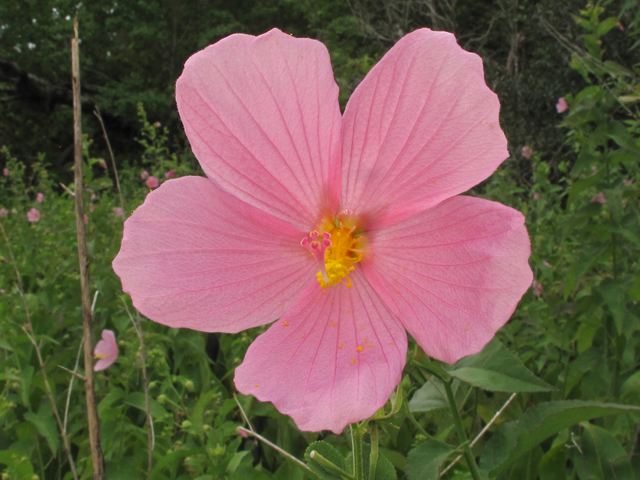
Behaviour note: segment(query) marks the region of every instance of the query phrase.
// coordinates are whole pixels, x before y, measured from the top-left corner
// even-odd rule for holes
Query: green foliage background
[[[412,341],[401,389],[375,421],[381,451],[375,478],[433,478],[460,453],[460,440],[443,388],[448,382],[458,403],[467,436],[473,439],[517,391],[489,431],[472,447],[484,476],[502,479],[640,479],[640,314],[637,303],[640,299],[640,170],[640,10],[636,0],[614,2],[493,0],[485,1],[286,0],[85,2],[32,0],[0,2],[0,58],[53,85],[69,86],[71,18],[79,12],[83,93],[101,108],[115,155],[123,199],[114,186],[114,171],[99,124],[93,116],[84,114],[87,230],[97,338],[103,327],[116,331],[121,358],[96,377],[102,440],[109,478],[208,479],[300,479],[317,477],[254,437],[239,436],[237,427],[245,424],[239,404],[257,432],[308,464],[322,479],[336,476],[310,459],[308,445],[348,470],[350,436],[301,432],[272,406],[241,395],[234,399],[233,370],[260,329],[232,335],[173,330],[138,317],[110,266],[120,244],[123,218],[115,209],[123,204],[128,217],[149,191],[140,175],[143,170],[163,181],[170,170],[181,176],[200,172],[181,129],[174,102],[174,82],[188,56],[234,31],[259,34],[271,28],[324,41],[331,54],[342,105],[375,62],[405,33],[423,26],[453,31],[462,46],[483,56],[487,82],[501,97],[503,125],[512,155],[492,177],[471,192],[523,211],[532,242],[531,264],[538,286],[525,295],[512,319],[482,353],[450,366],[430,361]],[[8,214],[0,219],[6,237],[0,239],[0,473],[3,479],[73,479],[45,382],[50,386],[81,479],[91,477],[83,385],[67,371],[77,369],[82,335],[73,197],[61,186],[72,183],[72,114],[69,106],[33,96],[0,68],[0,166],[11,173],[0,177],[0,205]],[[147,370],[154,440],[151,466],[148,460],[149,445],[142,366]],[[443,475],[448,479],[471,478],[464,459]],[[554,107],[560,96],[567,99],[571,109],[559,115]],[[32,208],[40,210],[39,222],[29,223],[25,213]],[[529,159],[521,153],[525,145],[534,151]]]

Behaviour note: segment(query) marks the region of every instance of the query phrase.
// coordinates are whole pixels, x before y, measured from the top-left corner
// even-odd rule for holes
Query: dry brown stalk
[[[93,341],[90,284],[88,266],[85,233],[83,198],[83,176],[82,171],[83,149],[81,114],[80,78],[77,15],[74,21],[74,37],[71,42],[72,58],[72,78],[73,96],[74,130],[75,206],[82,305],[86,403],[89,435],[94,480],[106,480],[105,465],[100,440],[100,434],[93,374]]]

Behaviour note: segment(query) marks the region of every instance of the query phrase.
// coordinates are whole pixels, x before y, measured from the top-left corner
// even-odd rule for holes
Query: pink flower
[[[94,358],[99,360],[94,367],[94,371],[99,371],[104,370],[113,364],[118,357],[118,348],[114,332],[106,329],[101,332],[102,339],[96,344],[94,352]]]
[[[547,260],[543,261],[543,263],[545,266],[550,268],[552,266],[546,261]]]
[[[87,224],[89,220],[88,216],[85,213],[83,219],[84,220],[84,224]]]
[[[102,168],[106,170],[107,169],[107,165],[105,161],[104,160],[100,160],[99,164]]]
[[[44,197],[43,193],[38,193],[36,197],[36,200],[41,203],[43,202],[44,198]]]
[[[624,186],[630,186],[632,185],[632,181],[629,179],[623,179],[622,182]]]
[[[93,212],[94,210],[94,205],[95,204],[91,203],[90,202],[89,207],[90,212]]]
[[[556,105],[557,113],[562,113],[568,109],[568,105],[565,99],[563,98],[559,98],[557,103]]]
[[[90,197],[90,200],[95,200],[96,198],[96,194],[94,193],[92,193]]]
[[[5,176],[9,176],[10,173],[8,168],[3,168],[3,175]]]
[[[147,171],[143,171],[140,175],[140,178],[144,180],[148,178],[149,177],[149,173]]]
[[[383,406],[401,379],[407,351],[406,329],[430,356],[450,363],[481,350],[511,315],[533,280],[528,263],[530,244],[522,214],[501,204],[460,194],[488,177],[509,156],[506,139],[499,125],[499,98],[485,84],[481,58],[460,48],[452,34],[421,29],[402,38],[370,72],[354,92],[342,117],[328,52],[322,44],[312,39],[297,39],[274,29],[262,36],[232,35],[190,57],[176,86],[179,113],[194,152],[208,178],[188,176],[170,180],[151,193],[125,224],[122,247],[112,265],[139,311],[161,324],[204,331],[234,333],[278,320],[251,345],[234,378],[239,391],[273,403],[280,412],[292,416],[300,429],[309,431],[330,430],[339,433],[347,424],[366,419]]]
[[[161,127],[161,123],[159,122],[157,122],[153,125],[157,128],[160,128]]]
[[[157,187],[159,182],[157,178],[153,176],[151,176],[147,179],[146,183],[147,187],[151,188],[152,189]]]
[[[522,152],[521,152],[523,157],[528,159],[529,158],[533,155],[533,151],[531,147],[527,146],[525,146],[522,148]]]
[[[165,177],[168,178],[174,178],[175,176],[175,172],[174,170],[170,170],[165,173]]]
[[[599,192],[597,196],[592,197],[591,202],[597,202],[602,204],[606,204],[607,203],[605,198],[603,192]]]
[[[117,216],[122,217],[124,214],[123,208],[121,207],[113,207],[113,211],[115,216]]]
[[[5,208],[0,208],[0,217],[6,217],[8,214],[8,210]]]
[[[33,208],[27,212],[27,218],[29,222],[35,222],[39,221],[40,214],[39,210]]]
[[[542,284],[541,284],[534,279],[532,283],[533,292],[536,297],[540,297],[542,294],[543,289]]]
[[[536,192],[533,194],[533,198],[536,200],[540,199],[539,198],[539,194],[540,193]]]

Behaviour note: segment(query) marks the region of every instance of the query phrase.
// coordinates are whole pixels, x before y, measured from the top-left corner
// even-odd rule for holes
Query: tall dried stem
[[[83,328],[85,379],[85,389],[90,446],[94,480],[106,480],[105,465],[100,440],[99,420],[97,410],[93,372],[93,352],[91,298],[85,234],[83,199],[83,176],[82,171],[83,147],[81,117],[80,79],[77,15],[74,21],[74,37],[71,42],[72,58],[72,76],[73,96],[74,130],[75,204],[77,238],[81,289]]]

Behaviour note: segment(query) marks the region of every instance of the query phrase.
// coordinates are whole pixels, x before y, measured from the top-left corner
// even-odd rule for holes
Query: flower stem
[[[349,474],[338,467],[330,461],[317,452],[318,451],[313,450],[310,454],[310,458],[318,463],[322,465],[333,473],[344,479],[352,480],[354,477]]]
[[[379,452],[378,439],[377,424],[372,421],[370,429],[370,439],[371,445],[370,456],[369,479],[374,480],[375,478],[378,458]]]
[[[481,475],[470,447],[463,425],[462,421],[454,395],[451,388],[451,382],[444,382],[447,397],[457,430],[459,442],[464,444],[464,455],[471,473],[473,480],[482,480]]]
[[[363,457],[362,437],[363,435],[362,426],[352,424],[350,426],[352,438],[352,452],[353,456],[354,478],[356,480],[364,480]]]

